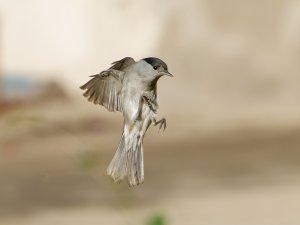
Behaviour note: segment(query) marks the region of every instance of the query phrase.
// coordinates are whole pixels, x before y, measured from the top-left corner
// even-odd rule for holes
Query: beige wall
[[[0,12],[3,19],[2,35],[2,64],[5,73],[18,72],[28,74],[34,78],[43,79],[55,78],[63,81],[75,96],[81,95],[77,87],[87,80],[88,76],[108,67],[110,62],[129,55],[137,59],[148,56],[159,56],[167,62],[171,71],[176,76],[172,80],[162,79],[159,85],[160,101],[166,105],[160,110],[176,113],[183,117],[189,113],[196,116],[201,124],[203,123],[199,116],[204,114],[216,121],[221,116],[225,118],[248,117],[257,119],[257,115],[261,115],[268,120],[272,114],[277,122],[279,117],[294,123],[299,120],[299,98],[300,68],[299,64],[300,52],[300,1],[269,0],[257,1],[226,1],[208,0],[198,1],[194,0],[182,1],[91,1],[78,0],[70,1],[0,1]]]

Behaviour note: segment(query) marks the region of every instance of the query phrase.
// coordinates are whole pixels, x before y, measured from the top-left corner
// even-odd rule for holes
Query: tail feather
[[[112,177],[115,182],[118,182],[122,180],[126,175],[127,174],[126,165],[124,162],[126,158],[125,144],[125,141],[124,134],[123,134],[117,150],[115,153],[115,154],[106,171],[106,173]]]
[[[126,175],[128,182],[129,186],[135,186],[143,183],[144,179],[144,172],[143,153],[142,140],[139,136],[137,137],[132,137],[126,141],[124,132],[122,136],[117,150],[114,156],[107,169],[106,173],[112,177],[115,182],[120,182]]]

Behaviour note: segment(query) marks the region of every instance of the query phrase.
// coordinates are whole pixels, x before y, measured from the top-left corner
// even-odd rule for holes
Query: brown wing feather
[[[86,90],[83,95],[87,98],[88,98],[88,101],[104,106],[107,110],[112,111],[122,111],[121,106],[120,97],[119,97],[122,84],[121,83],[121,82],[116,79],[112,76],[105,76],[95,75],[92,79],[87,82],[87,83],[80,87],[81,89]]]
[[[132,58],[130,57],[126,57],[118,61],[111,63],[114,65],[109,68],[112,69],[123,71],[126,67],[127,67],[135,63],[135,60]]]
[[[107,110],[112,111],[122,111],[120,93],[122,86],[121,81],[110,75],[105,76],[97,75],[92,75],[93,78],[87,82],[87,83],[80,87],[82,90],[86,90],[83,95],[91,102],[104,106]],[[130,57],[126,57],[121,60],[114,62],[112,67],[110,69],[122,71],[127,67],[136,62]]]

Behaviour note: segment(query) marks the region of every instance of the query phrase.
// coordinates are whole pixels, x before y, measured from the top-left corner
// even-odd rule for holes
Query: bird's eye
[[[158,66],[155,66],[153,67],[155,71],[156,70],[158,69]]]

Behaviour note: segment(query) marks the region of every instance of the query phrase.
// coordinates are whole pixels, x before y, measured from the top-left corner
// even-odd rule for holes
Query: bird
[[[83,96],[87,98],[90,102],[104,106],[109,112],[122,112],[124,118],[122,135],[116,151],[111,161],[106,170],[106,174],[112,177],[114,182],[120,182],[127,176],[127,182],[130,187],[136,186],[144,182],[144,169],[143,146],[143,140],[146,132],[151,124],[155,126],[159,125],[159,130],[166,130],[166,119],[161,117],[160,121],[156,119],[158,109],[157,98],[157,82],[161,76],[165,76],[174,77],[168,70],[167,64],[159,58],[153,57],[144,58],[136,62],[132,57],[126,57],[118,61],[113,62],[110,68],[90,77],[92,77],[89,81],[80,87],[84,91]]]

